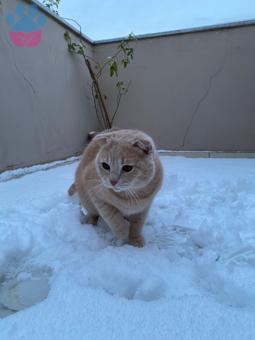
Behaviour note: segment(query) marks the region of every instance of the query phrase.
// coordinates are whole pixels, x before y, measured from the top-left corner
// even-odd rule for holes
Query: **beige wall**
[[[131,80],[130,90],[123,100],[115,124],[123,127],[140,128],[150,133],[156,140],[159,147],[164,149],[185,150],[194,150],[255,151],[255,25],[243,27],[197,32],[137,40],[136,44],[134,61],[122,77],[127,81]],[[116,47],[115,43],[96,45],[95,56],[100,60],[112,54]],[[104,86],[109,102],[114,101],[114,93],[109,80],[105,78]]]
[[[255,151],[255,24],[242,27],[212,30],[140,39],[136,42],[134,61],[122,78],[131,81],[129,92],[123,99],[115,124],[124,127],[139,128],[153,135],[160,149],[190,150]],[[63,36],[66,27],[54,17],[46,13],[47,21],[43,29],[43,38],[41,44],[31,49],[13,46],[8,37],[9,30],[5,18],[7,12],[14,11],[18,0],[1,0],[0,6],[0,170],[46,162],[67,157],[81,151],[86,143],[87,132],[98,127],[90,92],[90,80],[81,58],[69,54]],[[88,52],[96,59],[103,60],[114,52],[117,43],[102,43],[92,44],[87,42]],[[112,79],[105,77],[102,85],[110,103],[115,102]]]
[[[34,48],[17,47],[10,42],[8,35],[9,30],[5,19],[8,11],[14,12],[18,0],[2,0],[0,7],[0,171],[9,167],[16,167],[49,161],[64,158],[82,150],[86,143],[87,132],[97,127],[97,121],[92,113],[93,109],[90,95],[89,78],[81,58],[69,54],[63,35],[66,28],[45,13],[47,22],[43,28],[42,42]],[[92,54],[91,47],[88,43],[88,53]]]

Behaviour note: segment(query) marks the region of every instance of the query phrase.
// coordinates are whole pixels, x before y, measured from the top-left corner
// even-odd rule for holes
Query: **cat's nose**
[[[110,183],[114,186],[117,184],[118,180],[110,180]]]

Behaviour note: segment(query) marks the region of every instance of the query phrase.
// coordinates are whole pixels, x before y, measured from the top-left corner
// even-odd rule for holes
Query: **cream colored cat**
[[[113,129],[97,134],[92,140],[84,151],[82,159],[77,169],[75,177],[75,183],[68,189],[71,196],[77,189],[82,206],[88,211],[86,223],[96,224],[100,215],[111,229],[114,235],[124,242],[127,242],[132,245],[141,247],[144,243],[141,231],[149,208],[155,195],[161,187],[163,174],[162,167],[153,140],[147,135],[141,131],[128,129],[118,130]]]

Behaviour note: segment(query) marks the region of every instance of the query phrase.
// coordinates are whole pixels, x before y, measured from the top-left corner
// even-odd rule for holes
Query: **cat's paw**
[[[129,244],[136,247],[143,247],[145,244],[144,238],[140,235],[139,236],[133,237],[129,237],[129,239],[128,244]]]
[[[114,236],[111,240],[111,245],[115,247],[120,247],[126,244],[127,244],[127,240],[122,240],[115,237]]]
[[[124,220],[120,227],[114,229],[113,232],[116,237],[124,244],[128,243],[129,231],[129,222],[126,220]]]
[[[37,31],[44,25],[46,20],[44,16],[40,15],[39,11],[36,5],[34,4],[29,5],[28,10],[27,12],[24,5],[20,3],[16,7],[16,14],[17,20],[13,14],[8,14],[6,18],[8,24],[12,32],[19,32],[28,33]]]
[[[77,188],[75,183],[74,183],[69,187],[68,191],[68,195],[70,196],[72,196],[77,192]]]
[[[88,214],[84,214],[81,210],[80,213],[80,223],[83,224],[88,224],[97,225],[97,224],[99,217],[99,216]]]
[[[87,222],[85,223],[93,225],[97,225],[97,224],[99,217],[100,216],[91,215],[87,215]]]

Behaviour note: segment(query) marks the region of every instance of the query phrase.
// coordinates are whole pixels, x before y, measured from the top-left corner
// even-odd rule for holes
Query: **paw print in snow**
[[[23,4],[18,4],[16,7],[16,16],[12,14],[8,14],[6,18],[8,26],[10,27],[9,35],[12,42],[17,46],[29,47],[30,48],[37,46],[41,40],[42,31],[41,29],[44,24],[46,20],[44,16],[40,15],[40,13],[36,5],[32,4],[28,6],[28,11]]]

